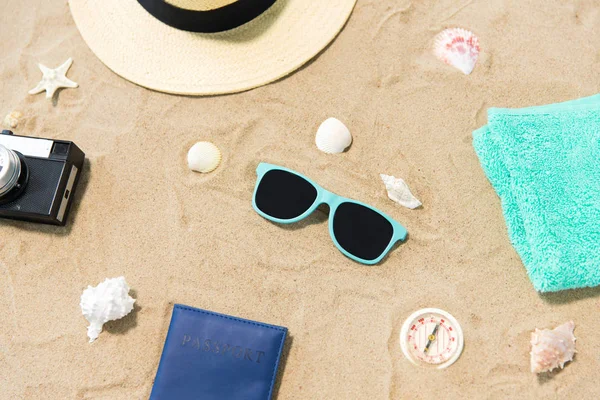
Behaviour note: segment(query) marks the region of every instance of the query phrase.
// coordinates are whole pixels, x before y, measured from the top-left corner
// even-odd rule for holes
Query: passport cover
[[[151,394],[149,400],[222,400],[226,399],[261,400],[271,399],[279,362],[287,332],[287,328],[247,320],[178,304],[175,303],[168,332]]]

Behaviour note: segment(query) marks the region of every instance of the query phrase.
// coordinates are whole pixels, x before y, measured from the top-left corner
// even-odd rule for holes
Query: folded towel
[[[488,125],[473,132],[473,144],[484,171],[500,198],[511,242],[521,257],[536,290],[546,292],[600,285],[600,95],[557,104],[519,109],[506,109],[492,108],[488,110]]]

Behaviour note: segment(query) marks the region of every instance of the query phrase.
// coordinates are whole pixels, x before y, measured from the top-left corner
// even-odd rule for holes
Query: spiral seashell
[[[126,282],[124,277],[117,277],[119,278],[107,279],[95,287],[89,286],[84,291],[81,297],[80,306],[83,314],[90,324],[87,330],[90,343],[94,341],[102,330],[103,324],[109,321],[120,319],[132,311],[135,300],[128,295],[130,289]]]
[[[352,137],[349,130],[342,122],[335,118],[327,118],[319,127],[316,134],[315,141],[316,144],[319,149],[324,152],[330,154],[342,153],[352,142]]]
[[[187,156],[188,166],[191,170],[203,173],[208,173],[216,169],[220,163],[222,158],[221,152],[213,143],[204,141],[203,142],[199,142],[193,145],[188,152]]]
[[[386,188],[389,198],[395,202],[407,208],[414,209],[422,205],[422,204],[411,192],[408,186],[405,181],[400,178],[383,174],[379,174]]]
[[[573,334],[574,328],[574,322],[570,321],[551,330],[547,329],[540,330],[536,329],[531,335],[531,342],[532,348],[530,353],[531,357],[531,372],[538,373],[549,372],[558,367],[563,368],[564,364],[572,360],[575,352],[575,343],[576,339]]]

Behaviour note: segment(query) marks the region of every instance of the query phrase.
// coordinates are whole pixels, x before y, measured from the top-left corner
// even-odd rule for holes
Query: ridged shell
[[[400,178],[383,174],[380,174],[380,176],[385,185],[389,198],[395,202],[407,208],[414,209],[422,205],[422,204],[411,192],[408,186],[405,181]]]
[[[541,330],[537,329],[531,334],[531,342],[532,348],[530,353],[531,357],[531,372],[538,373],[549,372],[558,367],[563,368],[565,363],[572,360],[575,352],[575,343],[576,339],[573,334],[574,328],[574,322],[570,321],[552,330],[548,329]]]
[[[318,148],[325,153],[332,154],[342,153],[352,142],[352,137],[349,130],[342,122],[335,118],[327,118],[319,127],[316,134],[315,141]]]
[[[437,35],[434,41],[434,53],[438,59],[458,69],[468,76],[471,73],[476,63],[480,50],[478,38],[471,32],[467,30],[459,28],[451,28],[443,31]]]
[[[222,157],[221,153],[217,146],[210,142],[202,141],[204,142],[198,142],[191,147],[187,155],[188,166],[192,170],[203,173],[208,173],[216,169],[220,164]]]
[[[130,313],[132,311],[135,300],[128,295],[130,289],[126,282],[124,277],[107,279],[95,287],[89,286],[84,291],[81,297],[80,306],[83,314],[90,324],[88,328],[88,336],[90,339],[90,343],[94,341],[102,330],[103,324],[109,321],[119,319]]]

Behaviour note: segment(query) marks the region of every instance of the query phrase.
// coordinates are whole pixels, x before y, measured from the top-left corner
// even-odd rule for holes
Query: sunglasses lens
[[[317,197],[317,191],[315,187],[305,179],[297,175],[281,170],[269,170],[262,178],[256,191],[255,200],[256,206],[264,213],[272,217],[284,220],[296,218],[308,210],[315,201]]]
[[[353,203],[346,202],[339,205],[335,212],[333,219],[333,229],[335,237],[341,247],[354,256],[364,260],[374,260],[381,256],[389,244],[393,236],[393,226],[383,215],[371,209],[361,205]]]

